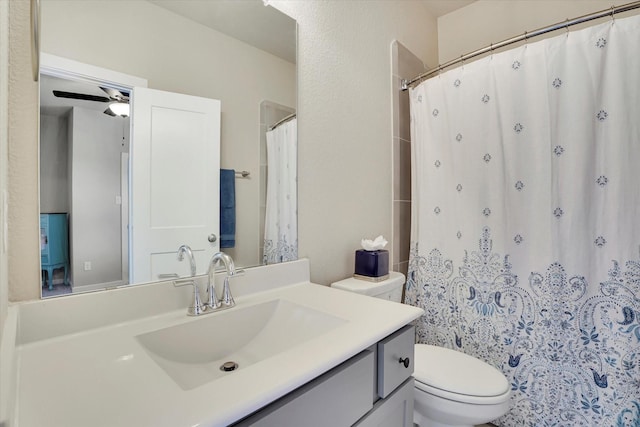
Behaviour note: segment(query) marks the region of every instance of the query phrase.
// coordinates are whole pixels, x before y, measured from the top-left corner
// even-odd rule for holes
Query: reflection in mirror
[[[87,290],[128,284],[128,197],[129,115],[115,114],[109,110],[110,98],[104,91],[94,85],[42,74],[40,81],[40,202],[41,270],[44,295],[54,295],[71,291],[71,283],[75,284],[77,290]]]
[[[235,182],[235,245],[222,250],[233,257],[236,265],[245,267],[264,263],[267,164],[266,131],[276,122],[295,111],[295,21],[259,0],[202,2],[162,1],[138,1],[116,2],[105,0],[86,2],[42,0],[42,52],[146,79],[150,88],[221,100],[222,109],[221,124],[220,168],[249,172],[248,176],[237,175]],[[42,76],[40,191],[41,213],[66,215],[66,222],[49,214],[41,222],[41,248],[43,297],[99,289],[127,284],[135,267],[130,261],[127,232],[128,211],[135,208],[135,198],[128,207],[128,150],[135,140],[129,141],[129,118],[103,114],[115,95],[106,85],[64,81],[50,76]],[[83,156],[93,158],[93,163],[77,162],[69,149],[69,133],[74,119],[69,106],[57,108],[44,102],[46,95],[60,102],[84,103],[75,110],[103,124],[86,131],[96,144]],[[71,191],[75,169],[87,172],[106,168],[110,168],[109,179],[88,178],[84,180],[86,194],[76,200]],[[108,39],[96,33],[90,24],[96,16],[119,23],[120,30]],[[52,96],[54,84],[65,88],[56,90],[111,99],[107,103]],[[57,264],[52,253],[70,246],[77,234],[86,235],[86,247],[77,244]],[[240,33],[245,23],[249,30],[230,37],[216,27],[215,16]],[[51,228],[59,228],[58,223],[66,223],[67,229],[59,231],[68,241],[53,245]],[[94,208],[94,215],[82,217],[78,208],[84,205]],[[272,47],[249,45],[251,37],[263,41],[271,41]],[[190,275],[189,262],[182,262],[178,276]],[[284,31],[287,48],[270,36]],[[207,270],[206,262],[197,261],[198,275]],[[70,229],[68,224],[83,225],[83,231]],[[109,143],[97,145],[107,135],[114,138]],[[102,189],[103,181],[108,181],[109,190]],[[206,11],[201,7],[216,8]]]
[[[266,193],[264,209],[264,245],[262,249],[263,264],[270,264],[296,260],[298,243],[297,234],[297,124],[296,113],[291,109],[268,102],[263,102],[262,107],[267,123],[274,123],[268,126],[264,135],[266,146]]]

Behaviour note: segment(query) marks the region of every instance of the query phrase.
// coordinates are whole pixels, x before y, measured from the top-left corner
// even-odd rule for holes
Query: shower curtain
[[[294,118],[282,124],[266,133],[267,147],[267,189],[263,264],[269,264],[297,260],[297,224],[297,120]]]
[[[406,302],[426,310],[417,327],[417,341],[452,348],[477,357],[502,370],[512,387],[511,410],[496,422],[500,426],[640,426],[640,41],[640,16],[616,20],[493,55],[437,76],[411,90],[412,172],[412,228]]]

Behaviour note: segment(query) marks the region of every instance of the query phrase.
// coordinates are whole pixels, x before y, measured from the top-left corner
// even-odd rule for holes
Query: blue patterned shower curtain
[[[411,90],[412,146],[412,242],[405,301],[426,310],[417,327],[417,341],[452,348],[477,357],[500,369],[511,382],[511,411],[495,422],[500,426],[640,426],[640,16],[611,21],[500,53],[437,76]]]

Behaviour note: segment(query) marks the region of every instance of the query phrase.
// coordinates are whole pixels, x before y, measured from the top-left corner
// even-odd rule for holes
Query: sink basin
[[[345,323],[344,319],[281,299],[276,299],[262,303],[245,307],[239,306],[215,313],[204,315],[192,321],[139,335],[136,338],[153,360],[184,390],[189,390],[247,367],[287,350],[316,337]],[[232,371],[224,371],[220,369],[225,362],[234,362],[239,366]]]

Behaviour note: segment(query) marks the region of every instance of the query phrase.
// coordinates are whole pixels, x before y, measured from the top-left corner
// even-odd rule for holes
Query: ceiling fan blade
[[[54,96],[64,98],[84,100],[90,101],[103,102],[110,102],[111,100],[105,97],[93,95],[83,94],[68,92],[54,90],[53,92]]]
[[[117,116],[116,115],[110,108],[107,108],[103,113],[113,117]]]
[[[128,102],[129,98],[128,93],[120,91],[116,89],[105,87],[99,87],[113,100],[115,100],[123,102]]]

